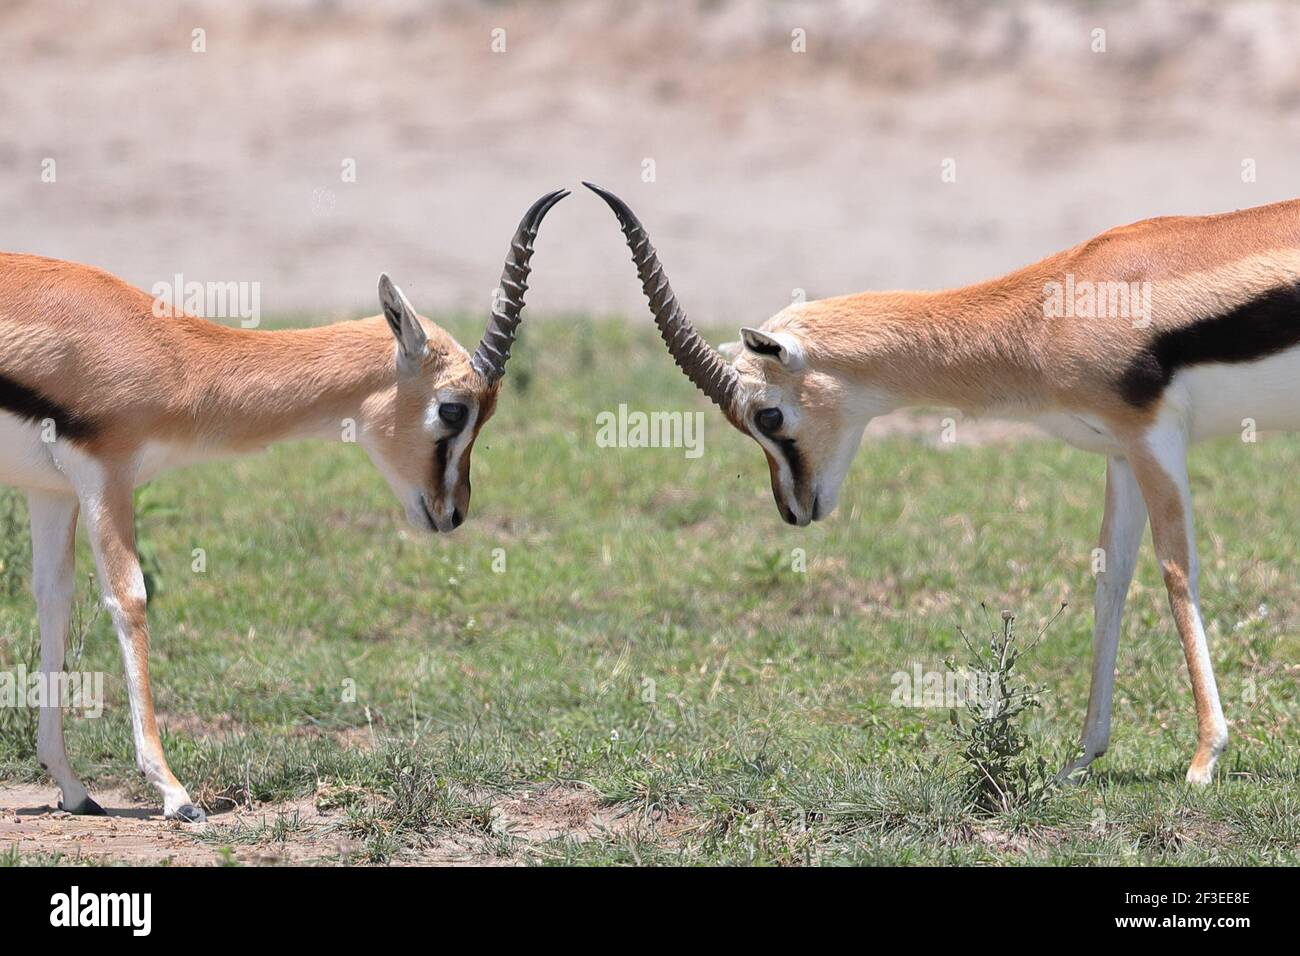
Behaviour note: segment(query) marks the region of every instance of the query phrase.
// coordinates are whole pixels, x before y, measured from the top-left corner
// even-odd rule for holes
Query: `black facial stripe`
[[[452,443],[458,439],[463,433],[471,417],[467,415],[465,421],[456,429],[437,441],[435,445],[434,468],[434,475],[436,482],[444,481]]]
[[[93,438],[98,430],[97,425],[90,420],[64,408],[53,400],[5,376],[0,373],[0,409],[26,420],[39,423],[47,419],[54,421],[57,436],[76,441],[84,441]]]
[[[434,467],[434,479],[437,484],[445,480],[446,469],[449,455],[450,443],[457,435],[450,435],[437,441],[435,446]]]
[[[793,488],[797,490],[800,485],[803,473],[802,459],[796,447],[795,440],[790,438],[770,438],[777,445],[786,461],[790,471]]]
[[[1203,319],[1186,327],[1162,331],[1145,347],[1123,372],[1118,384],[1125,402],[1140,408],[1146,407],[1158,399],[1179,369],[1203,363],[1240,363],[1258,360],[1300,344],[1300,283],[1294,283],[1267,292],[1229,311]]]

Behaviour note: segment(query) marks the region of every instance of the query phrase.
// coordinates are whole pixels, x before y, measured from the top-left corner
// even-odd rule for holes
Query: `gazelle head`
[[[656,323],[672,357],[688,378],[720,408],[732,425],[755,440],[766,455],[773,494],[780,514],[787,523],[804,526],[829,514],[837,503],[840,487],[858,447],[867,421],[885,409],[885,400],[829,363],[819,361],[813,342],[803,333],[802,318],[816,303],[792,307],[770,319],[762,328],[742,328],[740,342],[724,348],[725,356],[711,348],[685,318],[644,229],[630,209],[618,197],[589,183],[584,183],[606,201],[620,220]]]
[[[569,191],[559,189],[538,199],[521,220],[505,263],[500,289],[484,334],[472,356],[442,329],[417,314],[401,290],[383,273],[379,280],[379,293],[384,315],[396,341],[396,386],[371,396],[363,413],[366,450],[403,503],[409,522],[423,530],[449,532],[458,527],[468,515],[471,491],[470,470],[472,448],[481,429],[494,413],[501,381],[519,323],[535,237],[545,214]]]

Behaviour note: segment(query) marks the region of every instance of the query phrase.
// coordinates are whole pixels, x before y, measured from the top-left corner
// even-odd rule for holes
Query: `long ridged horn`
[[[501,294],[494,304],[485,332],[471,359],[471,367],[490,382],[502,378],[520,322],[534,242],[541,223],[549,209],[570,193],[567,189],[558,189],[538,199],[528,210],[520,222],[505,262],[500,285]]]
[[[583,182],[585,186],[601,197],[614,212],[625,235],[655,322],[675,362],[695,385],[714,403],[728,413],[738,384],[738,373],[700,335],[689,322],[677,301],[655,251],[642,225],[626,203],[610,192],[589,182]]]

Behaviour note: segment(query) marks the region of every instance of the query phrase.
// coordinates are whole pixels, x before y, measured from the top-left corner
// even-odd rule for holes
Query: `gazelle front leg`
[[[1132,468],[1124,458],[1110,457],[1108,461],[1104,513],[1099,542],[1103,563],[1095,576],[1093,662],[1088,708],[1080,744],[1082,754],[1058,773],[1058,781],[1064,781],[1106,752],[1109,741],[1116,658],[1121,633],[1122,615],[1147,521],[1147,509]]]
[[[75,586],[74,550],[78,503],[74,496],[31,492],[28,497],[33,553],[33,591],[37,602],[41,645],[40,672],[46,676],[63,671]],[[54,780],[61,792],[60,808],[75,814],[102,815],[104,811],[90,796],[70,766],[65,747],[62,700],[48,700],[40,710],[37,741],[38,760]]]
[[[118,470],[104,469],[101,477],[76,482],[106,604],[118,633],[130,702],[137,766],[162,795],[165,816],[198,823],[207,819],[203,810],[193,805],[184,787],[179,783],[167,765],[155,717],[149,674],[149,634],[146,613],[146,595],[134,538],[133,484],[130,468]]]
[[[1196,706],[1198,725],[1198,747],[1185,779],[1191,784],[1209,784],[1217,760],[1228,744],[1228,729],[1222,711],[1199,606],[1198,570],[1186,459],[1187,437],[1180,427],[1160,424],[1131,450],[1130,459],[1148,507],[1156,553],[1162,570],[1170,603],[1183,646]]]

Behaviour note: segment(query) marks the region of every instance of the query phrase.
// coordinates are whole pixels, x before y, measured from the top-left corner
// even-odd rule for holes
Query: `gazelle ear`
[[[393,333],[399,344],[398,364],[405,372],[418,369],[422,360],[428,354],[427,336],[412,307],[402,292],[390,279],[386,273],[381,273],[378,285],[379,295],[384,314]]]
[[[740,353],[743,347],[741,341],[734,341],[721,344],[718,348],[718,353],[728,360],[734,360]]]
[[[742,339],[745,348],[753,353],[776,358],[786,370],[795,371],[802,369],[805,364],[805,356],[802,346],[794,336],[784,332],[768,333],[752,328],[741,328]]]

